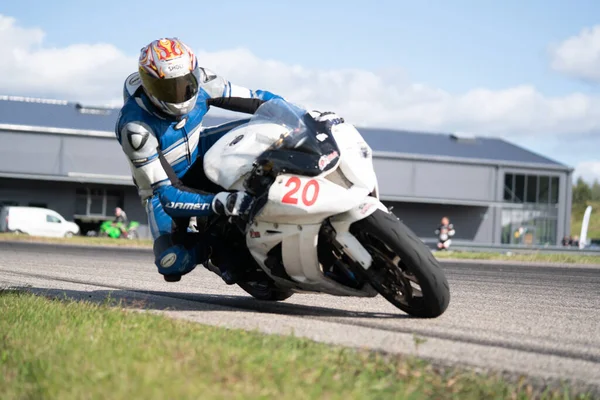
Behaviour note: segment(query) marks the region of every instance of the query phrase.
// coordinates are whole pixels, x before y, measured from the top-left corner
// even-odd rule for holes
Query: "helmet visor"
[[[191,73],[180,77],[165,79],[158,79],[145,74],[141,74],[144,85],[149,94],[150,94],[159,100],[168,103],[182,103],[187,101],[194,97],[198,92],[198,81],[195,75]]]

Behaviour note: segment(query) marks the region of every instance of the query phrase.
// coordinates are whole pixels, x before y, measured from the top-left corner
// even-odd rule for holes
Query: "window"
[[[515,176],[514,197],[513,201],[518,203],[522,203],[524,201],[525,189],[525,175],[517,174]]]
[[[57,217],[53,215],[47,214],[46,217],[46,221],[52,223],[61,223],[61,220]]]
[[[104,215],[104,191],[100,189],[91,189],[89,195],[90,202],[89,209],[89,214],[96,215]]]
[[[41,203],[32,202],[28,203],[28,206],[31,207],[48,208],[47,204],[45,203]]]
[[[552,177],[551,181],[550,192],[550,203],[552,204],[556,204],[558,203],[559,195],[559,181],[558,177]]]
[[[539,179],[539,193],[538,202],[541,204],[548,204],[549,200],[550,184],[550,177],[546,176],[540,176]]]
[[[525,202],[530,203],[536,203],[537,201],[538,176],[528,175],[526,181],[526,195]]]
[[[545,219],[541,218],[536,221],[536,240],[538,244],[555,244],[556,240],[557,230],[557,219]]]
[[[87,215],[88,213],[88,197],[87,190],[83,189],[77,189],[76,191],[75,214],[78,215]]]
[[[121,207],[123,206],[122,201],[122,197],[120,192],[110,190],[106,192],[106,212],[109,214],[113,214],[116,207]]]
[[[506,173],[504,180],[504,188],[503,199],[505,202],[516,203],[541,204],[557,204],[559,199],[559,177],[542,176],[534,175],[516,174]]]
[[[504,193],[504,200],[510,202],[514,201],[513,200],[513,194],[514,190],[513,183],[513,179],[514,175],[512,174],[505,174]]]
[[[502,210],[502,234],[501,241],[503,244],[524,245],[537,245],[556,244],[557,235],[557,210],[519,209],[506,208]]]
[[[78,188],[76,192],[75,214],[79,216],[104,216],[113,215],[115,207],[123,207],[123,201],[124,195],[122,191],[118,190],[109,190],[98,188]]]

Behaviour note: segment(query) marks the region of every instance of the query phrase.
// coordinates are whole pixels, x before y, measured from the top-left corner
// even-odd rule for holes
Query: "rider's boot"
[[[171,283],[180,281],[182,276],[181,274],[171,274],[169,275],[163,275],[164,280]]]
[[[224,282],[229,285],[232,285],[239,282],[244,272],[240,259],[237,255],[237,250],[232,246],[226,246],[224,243],[224,238],[211,235],[211,250],[210,260],[220,271],[220,275]]]
[[[219,268],[221,277],[227,285],[231,285],[235,284],[239,281],[243,274],[243,272],[238,262],[231,252],[223,251],[223,249],[218,249],[221,251],[215,252],[211,256],[211,262]]]

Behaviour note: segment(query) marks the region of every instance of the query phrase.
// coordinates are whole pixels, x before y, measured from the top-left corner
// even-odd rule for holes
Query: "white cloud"
[[[60,97],[72,100],[100,103],[114,103],[119,100],[124,77],[135,68],[136,58],[128,56],[111,44],[75,44],[60,48],[53,48],[44,45],[44,32],[36,28],[23,28],[17,25],[15,19],[0,15],[0,42],[9,53],[3,52],[0,67],[0,91],[4,94],[17,94]]]
[[[404,129],[474,132],[479,135],[496,135],[514,140],[528,138],[530,142],[553,140],[569,142],[600,131],[600,98],[579,93],[555,97],[545,96],[533,87],[526,85],[495,91],[483,88],[477,88],[456,96],[442,89],[408,81],[403,73],[377,73],[356,69],[325,70],[287,64],[278,61],[261,59],[245,49],[233,49],[212,53],[197,51],[201,64],[221,74],[235,83],[255,89],[271,90],[295,102],[319,109],[336,111],[354,124]],[[10,52],[4,53],[0,69],[0,94],[28,95],[59,98],[98,104],[120,104],[122,84],[126,76],[136,69],[137,54],[128,55],[112,44],[77,44],[55,48],[44,44],[44,32],[39,29],[19,26],[14,19],[0,15],[0,40]],[[589,145],[600,147],[600,137]]]
[[[318,70],[266,60],[261,60],[247,50],[239,49],[198,55],[205,65],[223,74],[233,81],[277,92],[296,102],[313,106],[320,109],[331,109],[349,118],[356,124],[411,129],[452,131],[457,130],[474,132],[481,135],[496,135],[513,138],[528,136],[569,135],[600,131],[600,98],[577,93],[559,97],[546,97],[531,86],[525,85],[497,91],[480,88],[455,96],[441,89],[420,84],[392,80],[364,70]]]
[[[576,166],[574,174],[574,178],[576,179],[580,177],[584,180],[591,184],[596,179],[600,180],[600,163],[599,159],[594,161],[587,161],[581,162]]]
[[[590,28],[584,28],[580,33],[565,40],[551,49],[552,57],[552,67],[556,70],[575,77],[593,81],[600,81],[600,24]]]

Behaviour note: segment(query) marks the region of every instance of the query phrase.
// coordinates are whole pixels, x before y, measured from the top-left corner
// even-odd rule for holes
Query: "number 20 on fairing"
[[[303,205],[311,207],[317,201],[320,188],[319,184],[317,180],[312,179],[304,183],[296,176],[291,176],[287,181],[285,185],[287,189],[281,201],[285,204],[298,204],[300,200]]]

